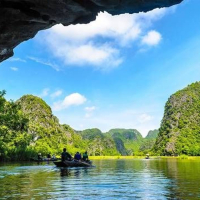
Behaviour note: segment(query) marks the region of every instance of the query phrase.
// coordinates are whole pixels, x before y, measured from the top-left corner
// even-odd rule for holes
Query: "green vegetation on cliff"
[[[139,150],[142,152],[147,154],[147,153],[151,152],[154,145],[159,132],[156,128],[155,130],[150,130],[145,138],[144,138]]]
[[[28,151],[29,151],[27,147],[30,142],[31,138],[29,134],[27,133],[28,127],[28,120],[21,111],[19,106],[13,102],[11,101],[8,102],[4,97],[5,93],[5,91],[1,91],[3,92],[0,92],[0,157],[3,158],[7,158],[12,159],[16,158],[18,160],[22,157],[26,157]]]
[[[109,137],[102,133],[99,129],[95,128],[91,129],[87,129],[82,131],[76,132],[83,138],[81,139],[87,143],[87,147],[90,155],[96,156],[105,155],[120,155],[116,148],[114,141]]]
[[[59,155],[64,147],[68,147],[73,154],[77,151],[85,151],[86,145],[80,136],[76,134],[74,130],[67,125],[60,125],[58,120],[52,113],[51,109],[41,98],[31,95],[26,95],[21,98],[16,102],[8,101],[4,98],[5,90],[0,93],[0,159],[7,160],[27,160],[31,157],[36,157],[38,152],[42,153],[45,157],[48,153],[52,154]]]
[[[36,157],[39,152],[45,157],[48,153],[59,156],[63,148],[66,147],[71,154],[75,154],[77,151],[81,152],[88,151],[89,155],[100,156],[113,155],[140,155],[147,151],[151,148],[141,148],[144,143],[149,139],[143,139],[140,133],[134,129],[111,129],[108,133],[103,133],[97,128],[80,131],[76,131],[66,124],[62,125],[60,124],[58,119],[53,115],[50,107],[41,98],[31,95],[25,95],[15,102],[11,101],[8,101],[4,98],[5,91],[0,92],[0,159],[7,160],[27,160],[32,157]]]
[[[150,130],[145,138],[148,139],[156,139],[158,135],[159,131],[160,130],[154,129],[156,130]]]
[[[191,155],[200,155],[200,82],[196,82],[181,90],[172,95],[168,100],[165,106],[165,110],[158,136],[154,147],[154,151],[159,154],[164,155],[184,154]]]
[[[25,116],[29,121],[28,126],[28,132],[31,137],[30,147],[33,152],[40,152],[44,155],[48,154],[49,153],[54,154],[58,154],[63,147],[67,145],[68,138],[64,130],[60,124],[59,123],[58,119],[54,116],[53,117],[51,109],[41,98],[31,95],[25,95],[16,102],[19,106],[20,104],[21,109]]]
[[[141,145],[143,140],[142,136],[137,130],[133,129],[111,129],[106,134],[110,136],[114,139],[116,146],[116,147],[118,151],[121,155],[134,155],[138,153],[140,145]]]

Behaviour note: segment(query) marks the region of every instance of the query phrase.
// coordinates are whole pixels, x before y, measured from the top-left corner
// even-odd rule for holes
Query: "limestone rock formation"
[[[110,13],[114,15],[118,14],[127,13],[136,13],[142,11],[146,12],[155,8],[168,7],[179,3],[184,0],[1,0],[0,3],[0,62],[12,56],[13,54],[13,50],[16,46],[22,42],[34,37],[40,29],[41,30],[48,29],[54,25],[60,23],[66,26],[72,24],[84,23],[88,23],[95,20],[97,13],[101,11],[105,11]]]
[[[154,148],[155,152],[161,155],[179,155],[184,154],[189,155],[193,155],[195,156],[200,155],[200,125],[199,127],[200,121],[200,81],[192,84],[170,96],[165,106],[165,110],[158,136],[155,143]]]

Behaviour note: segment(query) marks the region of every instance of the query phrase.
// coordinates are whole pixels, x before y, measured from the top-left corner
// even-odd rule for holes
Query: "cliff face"
[[[85,149],[85,145],[80,136],[76,134],[74,130],[70,126],[66,125],[61,125],[57,117],[53,115],[50,106],[46,104],[46,102],[40,98],[36,96],[30,95],[24,95],[16,102],[20,107],[23,114],[28,120],[28,133],[31,138],[30,145],[34,151],[43,153],[44,154],[51,152],[55,153],[59,155],[63,148],[67,147],[70,152],[74,154],[76,151],[80,150]]]
[[[142,11],[146,12],[151,10],[155,8],[168,7],[179,3],[184,0],[1,0],[0,3],[0,62],[12,56],[13,54],[13,50],[16,46],[22,42],[34,37],[39,30],[47,29],[51,27],[56,24],[60,23],[66,26],[72,24],[84,23],[88,23],[92,21],[96,18],[97,13],[101,11],[105,11],[110,13],[114,15],[118,14],[127,13],[136,13]]]
[[[88,129],[81,131],[77,131],[77,134],[81,136],[82,140],[87,144],[89,154],[92,155],[96,156],[103,155],[119,155],[119,153],[116,148],[115,143],[112,138],[111,138],[104,134],[98,129],[96,128],[92,128],[94,129]]]
[[[139,149],[141,151],[147,154],[147,153],[151,152],[152,149],[156,141],[156,139],[158,135],[159,131],[156,129],[154,130],[150,130],[145,138],[144,138],[142,143]]]
[[[181,90],[172,95],[167,102],[165,106],[165,110],[158,136],[154,148],[155,151],[162,155],[184,154],[191,155],[200,155],[200,125],[199,127],[200,121],[200,82],[196,82]]]
[[[150,130],[145,138],[148,139],[156,139],[157,136],[159,132],[156,128],[155,130]]]
[[[37,124],[37,126],[42,126],[45,128],[51,128],[56,125],[56,126],[60,127],[58,119],[54,116],[53,115],[50,106],[47,105],[45,101],[44,102],[41,98],[31,95],[24,95],[24,96],[20,98],[17,102],[20,105],[23,112],[27,117],[29,119],[29,123],[32,124]]]
[[[122,155],[134,155],[135,152],[138,152],[139,148],[143,141],[142,135],[135,129],[112,129],[107,133],[106,134],[111,136],[115,142],[116,147],[118,151]]]
[[[141,135],[137,130],[133,129],[112,129],[107,133],[103,133],[97,128],[82,130],[84,131],[74,131],[71,127],[67,125],[63,125],[59,124],[59,121],[52,113],[50,106],[46,104],[46,102],[40,98],[32,95],[25,95],[19,99],[16,103],[20,106],[21,110],[24,115],[28,120],[28,133],[31,138],[30,145],[38,152],[46,153],[50,152],[54,152],[58,153],[63,147],[67,147],[69,152],[74,154],[78,151],[88,150],[89,155],[132,155],[134,151],[138,151],[143,139]]]

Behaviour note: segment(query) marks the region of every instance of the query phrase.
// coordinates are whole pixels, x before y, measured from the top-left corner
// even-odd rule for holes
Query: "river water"
[[[169,158],[171,159],[148,159],[106,160],[96,160],[92,163],[97,167],[87,168],[74,168],[68,169],[54,167],[53,163],[44,163],[40,164],[34,163],[26,163],[4,164],[0,163],[0,199],[30,199],[34,200],[47,199],[72,199],[76,200],[83,199],[104,199],[108,200],[121,199],[140,199],[149,200],[153,199],[157,200],[172,199],[200,199],[200,160],[184,160]]]

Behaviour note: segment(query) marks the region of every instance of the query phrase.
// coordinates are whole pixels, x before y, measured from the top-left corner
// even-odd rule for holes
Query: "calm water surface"
[[[157,159],[152,159],[148,160],[142,159],[134,159],[130,160],[104,160],[92,161],[96,167],[92,168],[75,168],[67,169],[55,167],[51,162],[50,164],[44,163],[39,165],[36,163],[30,163],[0,164],[0,199],[31,199],[35,200],[44,199],[72,199],[76,200],[81,199],[111,199],[140,199],[149,200],[153,199],[157,200],[161,199],[200,199],[200,160]]]

